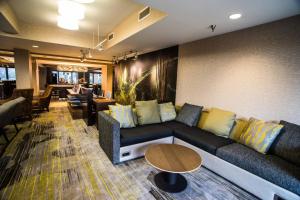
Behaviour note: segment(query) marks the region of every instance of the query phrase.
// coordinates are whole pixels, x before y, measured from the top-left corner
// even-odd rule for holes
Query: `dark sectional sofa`
[[[252,149],[227,138],[220,137],[196,127],[190,127],[176,121],[140,126],[129,129],[120,129],[118,122],[109,115],[103,112],[98,112],[98,121],[100,145],[114,165],[121,162],[143,156],[148,145],[159,143],[175,143],[187,146],[197,151],[203,157],[203,165],[207,168],[226,178],[259,197],[263,199],[272,199],[278,196],[285,199],[300,199],[300,166],[296,164],[283,159],[276,154],[276,145],[271,149],[269,154],[266,155],[259,153]],[[293,145],[300,141],[293,141]]]

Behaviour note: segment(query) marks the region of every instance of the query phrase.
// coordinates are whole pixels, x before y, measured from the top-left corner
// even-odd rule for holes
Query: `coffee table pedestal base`
[[[187,185],[187,180],[182,175],[174,173],[165,172],[161,172],[157,174],[156,174],[154,178],[155,183],[158,188],[164,191],[171,193],[177,193],[182,191],[186,189]]]

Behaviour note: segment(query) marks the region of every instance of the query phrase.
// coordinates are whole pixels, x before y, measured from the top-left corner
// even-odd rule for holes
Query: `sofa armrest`
[[[120,162],[120,125],[118,121],[113,118],[109,115],[101,111],[99,112],[98,113],[98,119],[99,139],[100,145],[109,158],[112,162],[114,164],[116,164]]]
[[[1,105],[14,99],[15,98],[10,98],[12,97],[6,99],[0,100],[0,105]]]

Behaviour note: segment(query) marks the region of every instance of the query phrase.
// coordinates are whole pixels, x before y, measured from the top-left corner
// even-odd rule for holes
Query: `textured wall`
[[[209,107],[214,106],[234,111],[238,114],[247,117],[255,117],[267,120],[278,120],[283,119],[300,125],[300,16],[296,16],[287,19],[247,29],[189,43],[179,46],[179,61],[178,70],[176,103],[180,104],[188,102]]]

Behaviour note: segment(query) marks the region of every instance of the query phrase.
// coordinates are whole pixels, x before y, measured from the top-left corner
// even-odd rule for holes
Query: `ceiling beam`
[[[107,40],[104,44],[104,50],[110,48],[124,40],[145,29],[163,19],[167,16],[167,14],[159,10],[152,8],[150,10],[150,14],[143,19],[144,20],[139,20],[139,15],[141,11],[142,10],[138,10],[134,12],[130,15],[118,25],[110,32],[114,34],[114,38],[111,40]]]
[[[18,22],[16,15],[15,16],[14,12],[9,5],[5,0],[0,0],[0,30],[6,33],[13,34],[17,34],[19,33],[19,29]]]
[[[103,64],[95,64],[89,63],[73,62],[67,61],[53,60],[37,59],[35,59],[35,60],[37,64],[41,64],[58,65],[66,65],[75,66],[73,65],[80,66],[96,68],[100,68],[107,67],[107,65]]]

